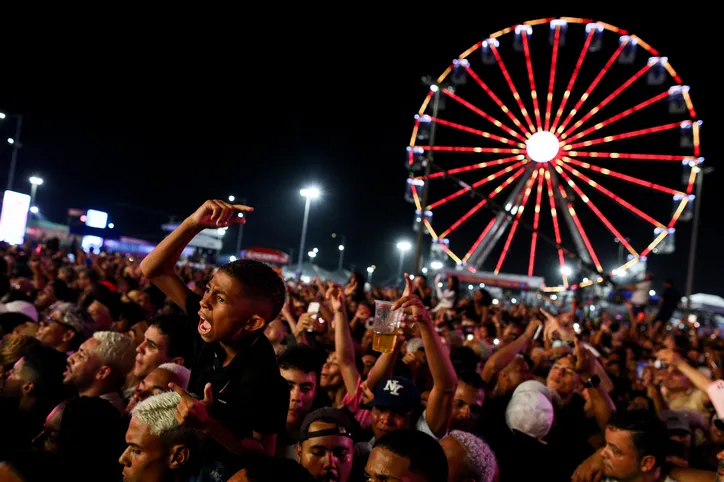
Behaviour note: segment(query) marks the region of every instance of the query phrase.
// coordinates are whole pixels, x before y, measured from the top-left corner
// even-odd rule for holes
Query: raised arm
[[[481,376],[486,383],[489,383],[498,372],[512,361],[517,355],[525,350],[528,344],[533,338],[538,327],[542,325],[542,322],[536,319],[532,319],[529,323],[524,333],[520,335],[517,339],[503,347],[490,357],[483,369]]]
[[[433,386],[428,401],[426,413],[426,421],[431,431],[439,438],[446,434],[453,415],[453,402],[458,380],[449,356],[436,332],[429,313],[417,296],[402,296],[393,306],[393,310],[401,308],[412,315],[414,321],[418,323],[431,375],[433,379]],[[406,274],[406,280],[409,286],[410,281]],[[406,289],[406,293],[412,291]]]
[[[326,298],[329,302],[333,310],[334,314],[335,349],[340,370],[347,393],[351,395],[355,393],[359,376],[355,361],[355,353],[353,341],[347,317],[345,303],[345,293],[338,287],[334,287],[327,290]]]
[[[232,205],[219,200],[207,200],[197,211],[187,218],[148,255],[141,263],[141,269],[144,276],[160,289],[175,303],[185,310],[187,297],[191,291],[176,274],[176,264],[180,257],[183,250],[194,237],[206,228],[224,227],[245,222],[243,218],[238,217],[236,213],[253,211],[253,208],[241,205]]]

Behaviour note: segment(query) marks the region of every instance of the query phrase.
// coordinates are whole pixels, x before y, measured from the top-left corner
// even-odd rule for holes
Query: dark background
[[[396,241],[403,238],[415,241],[411,228],[414,208],[403,199],[406,174],[403,164],[414,116],[426,92],[419,77],[439,74],[458,54],[490,33],[523,21],[545,16],[566,15],[599,19],[636,33],[668,58],[691,90],[699,118],[704,119],[702,153],[710,167],[720,164],[712,147],[721,124],[716,29],[705,27],[713,12],[681,6],[671,14],[633,13],[625,5],[594,8],[508,8],[506,12],[449,8],[433,11],[412,3],[391,14],[386,6],[367,5],[346,11],[269,9],[256,12],[183,12],[150,18],[137,12],[98,15],[91,21],[53,19],[52,23],[8,19],[2,36],[3,64],[0,110],[25,115],[15,189],[29,192],[28,176],[38,174],[47,182],[39,189],[37,204],[50,221],[64,222],[67,207],[108,210],[117,228],[126,235],[159,240],[161,224],[173,216],[182,219],[207,198],[245,197],[256,209],[245,230],[244,246],[260,245],[297,250],[304,204],[297,191],[313,181],[323,189],[323,197],[313,205],[307,246],[320,248],[318,262],[326,267],[335,268],[338,253],[331,232],[347,235],[346,261],[360,269],[376,263],[378,281],[397,269]],[[719,240],[722,170],[718,168],[705,182],[695,290],[721,294]],[[649,268],[661,278],[669,275],[684,287],[691,222],[678,224],[676,254],[649,257]],[[514,247],[503,270],[518,271],[528,265],[525,244]],[[620,183],[606,186],[632,201],[648,196]],[[599,252],[604,267],[610,270],[617,248],[606,240]],[[4,143],[0,155],[0,183],[5,184],[11,150]],[[620,219],[623,226],[649,230],[645,223],[607,212],[612,220]],[[524,69],[521,77],[514,77],[524,99],[528,91]],[[12,136],[12,121],[0,124],[1,138]],[[536,79],[541,100],[547,83],[544,71]],[[552,258],[541,271],[550,276],[556,267]],[[671,199],[663,199],[663,213],[670,213]],[[226,251],[231,251],[236,234],[231,232]],[[566,82],[568,73],[557,76],[558,85]],[[586,213],[585,226],[598,223]],[[493,132],[482,120],[475,127]],[[578,55],[571,39],[568,55]],[[631,105],[619,104],[609,115]],[[501,112],[489,112],[504,121]],[[664,124],[667,120],[636,127]]]

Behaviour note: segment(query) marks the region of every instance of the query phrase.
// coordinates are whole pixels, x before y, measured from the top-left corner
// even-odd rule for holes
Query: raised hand
[[[358,287],[358,283],[356,279],[355,279],[350,282],[350,283],[346,285],[344,289],[344,293],[349,296],[351,296],[354,294]]]
[[[405,287],[401,298],[403,298],[412,294],[413,292],[413,284],[408,273],[404,273],[405,283]]]
[[[238,217],[238,213],[251,212],[254,210],[252,207],[239,204],[231,204],[221,200],[208,200],[187,219],[195,226],[202,229],[224,227],[234,224],[241,224],[245,223],[245,217]]]
[[[345,293],[339,286],[333,285],[326,290],[325,299],[329,302],[332,308],[336,312],[345,312]]]
[[[211,418],[209,414],[209,410],[213,402],[213,396],[210,382],[204,386],[204,398],[199,400],[191,396],[183,389],[179,386],[173,383],[169,383],[169,388],[181,396],[177,409],[174,415],[179,424],[202,430],[207,427]]]
[[[433,324],[429,313],[417,295],[404,295],[392,305],[392,310],[402,309],[404,313],[409,314],[413,322],[422,322],[429,326]],[[407,279],[408,285],[410,284],[409,278]]]
[[[593,361],[592,354],[581,344],[577,338],[574,338],[575,349],[574,347],[575,366],[574,368],[582,377],[589,378],[593,375]]]

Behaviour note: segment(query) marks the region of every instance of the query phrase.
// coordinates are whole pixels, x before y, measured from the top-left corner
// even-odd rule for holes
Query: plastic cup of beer
[[[373,337],[372,350],[383,353],[391,353],[394,349],[398,335],[397,333],[400,326],[400,310],[392,310],[393,302],[375,300],[375,314],[373,328]]]

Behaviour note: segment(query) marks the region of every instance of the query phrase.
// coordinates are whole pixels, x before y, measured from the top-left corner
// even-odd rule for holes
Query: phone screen
[[[637,377],[639,380],[643,380],[645,367],[648,365],[648,361],[642,361],[644,362],[639,362],[637,365]]]
[[[308,305],[307,312],[308,313],[313,313],[315,314],[311,316],[315,321],[315,327],[318,322],[318,315],[320,308],[320,303],[318,302],[312,302]],[[305,331],[310,332],[311,332],[315,331],[314,328],[309,328]]]

